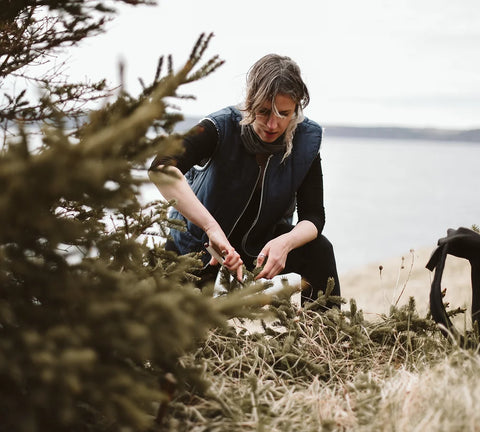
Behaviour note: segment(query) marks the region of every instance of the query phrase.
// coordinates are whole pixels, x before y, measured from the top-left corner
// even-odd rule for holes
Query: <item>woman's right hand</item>
[[[149,177],[156,185],[163,197],[168,201],[172,200],[176,201],[175,208],[187,219],[199,227],[201,227],[207,235],[210,243],[220,254],[224,256],[224,261],[223,265],[231,272],[236,272],[238,280],[242,281],[243,276],[242,261],[239,255],[231,245],[221,227],[209,212],[198,199],[183,175],[179,169],[173,166],[165,167],[161,165],[149,171]],[[218,262],[213,256],[209,264],[216,265]]]
[[[243,276],[243,262],[238,252],[236,252],[229,242],[224,233],[219,227],[204,230],[209,238],[210,247],[211,246],[222,255],[224,259],[223,264],[229,271],[236,274],[238,280],[242,282]],[[213,255],[209,263],[209,265],[214,265],[218,264],[218,260]]]

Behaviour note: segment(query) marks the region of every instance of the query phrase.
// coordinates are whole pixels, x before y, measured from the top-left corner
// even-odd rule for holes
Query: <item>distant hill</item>
[[[480,129],[458,130],[427,128],[388,127],[349,126],[333,125],[324,125],[325,129],[325,135],[333,137],[364,138],[381,139],[400,139],[404,140],[409,139],[442,141],[456,141],[480,143]],[[186,117],[184,121],[180,122],[177,126],[177,131],[186,131],[192,127],[200,121],[201,117]]]
[[[462,130],[455,130],[428,128],[385,127],[364,127],[342,126],[325,126],[325,134],[328,136],[357,138],[364,138],[408,139],[430,140],[441,141],[452,141],[475,142],[480,143],[480,129]]]

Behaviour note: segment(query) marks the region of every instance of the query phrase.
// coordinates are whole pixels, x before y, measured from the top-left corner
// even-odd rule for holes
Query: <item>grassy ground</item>
[[[467,350],[447,341],[428,317],[422,300],[419,314],[413,296],[405,296],[404,283],[415,279],[412,268],[404,261],[405,275],[399,273],[392,297],[402,301],[390,303],[390,310],[369,312],[366,320],[353,299],[339,310],[318,313],[313,309],[301,309],[295,302],[283,301],[272,307],[270,319],[255,322],[232,320],[229,327],[211,331],[206,342],[195,352],[181,359],[185,366],[200,368],[206,385],[179,391],[170,406],[160,430],[175,431],[430,431],[480,431],[480,387],[476,384],[480,373],[480,361],[476,349]]]
[[[252,333],[234,327],[212,331],[206,343],[195,353],[183,359],[184,364],[201,368],[209,387],[204,393],[192,388],[177,396],[171,405],[163,429],[179,431],[331,431],[365,430],[424,431],[474,431],[480,423],[480,414],[476,408],[480,402],[480,390],[476,384],[480,371],[480,362],[476,352],[465,350],[446,342],[430,320],[417,316],[412,303],[394,311],[375,324],[365,321],[353,305],[350,312],[331,311],[324,314],[296,309],[296,306],[283,305],[279,308],[276,321],[265,327],[265,332]]]

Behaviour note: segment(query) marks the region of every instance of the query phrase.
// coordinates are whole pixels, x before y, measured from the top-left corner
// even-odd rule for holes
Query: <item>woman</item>
[[[192,134],[183,141],[184,152],[173,158],[154,160],[148,174],[166,200],[176,199],[176,204],[171,217],[185,220],[187,228],[185,232],[173,230],[165,248],[182,254],[203,250],[206,243],[223,254],[223,264],[241,280],[243,263],[250,270],[255,266],[265,265],[257,277],[270,279],[281,273],[298,273],[310,286],[302,292],[302,303],[317,299],[319,290],[325,291],[328,278],[333,276],[335,284],[334,295],[341,295],[333,248],[329,241],[321,234],[325,221],[322,172],[319,152],[323,129],[316,123],[303,116],[303,109],[309,104],[309,94],[297,64],[287,57],[271,54],[257,61],[250,70],[247,79],[247,94],[243,108],[228,107],[208,116],[199,123],[196,134]],[[205,253],[202,274],[203,281],[211,280],[216,276],[218,260]],[[176,181],[165,181],[166,174],[158,170],[159,166],[176,175]],[[291,222],[296,205],[299,221],[293,226]]]

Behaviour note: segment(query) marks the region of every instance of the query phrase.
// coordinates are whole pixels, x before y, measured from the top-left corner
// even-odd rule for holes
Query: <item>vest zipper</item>
[[[259,218],[262,206],[263,201],[265,181],[267,170],[269,163],[270,160],[273,155],[269,155],[264,169],[263,174],[261,192],[259,205],[257,214],[251,226],[244,236],[243,236],[241,244],[243,249],[246,253],[250,255],[246,249],[246,245],[247,239],[250,233],[256,224]],[[258,178],[257,181],[258,183]]]
[[[242,217],[250,202],[253,196],[259,180],[260,178],[261,173],[261,169],[260,167],[258,175],[251,193],[243,210],[240,214],[227,236],[228,239],[233,232],[236,226]]]

